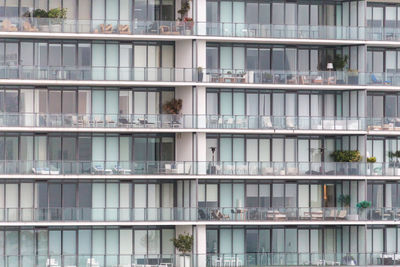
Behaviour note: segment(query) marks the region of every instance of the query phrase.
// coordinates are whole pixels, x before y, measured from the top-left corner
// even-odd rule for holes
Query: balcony
[[[199,263],[205,260],[207,261],[207,267],[222,266],[232,266],[236,267],[243,266],[398,266],[400,263],[400,254],[396,253],[388,253],[384,252],[378,253],[342,253],[338,252],[334,253],[323,253],[295,252],[265,252],[243,253],[209,253],[206,255],[193,255]],[[305,249],[308,250],[308,246],[306,245]]]
[[[366,131],[366,118],[350,117],[314,117],[280,116],[263,116],[241,115],[201,115],[179,114],[132,114],[128,115],[114,114],[51,114],[29,113],[0,113],[0,127],[51,128],[77,128],[102,129],[106,128],[111,129],[115,129],[119,128],[126,129],[216,129],[257,130],[303,130],[326,131]]]
[[[136,161],[81,161],[32,160],[28,161],[22,160],[11,161],[7,160],[0,162],[0,173],[5,174],[20,174],[43,175],[53,176],[62,175],[95,175],[104,176],[127,175],[189,175],[195,173],[195,165],[193,162],[161,161],[148,161],[144,162]]]
[[[203,35],[225,37],[235,37],[258,38],[268,38],[291,39],[304,39],[327,40],[365,40],[365,27],[360,27],[330,26],[324,25],[313,26],[307,25],[283,25],[261,24],[230,23],[220,22],[215,23],[209,22],[205,23],[197,22],[196,25],[198,35]]]
[[[304,130],[327,131],[365,131],[366,127],[365,118],[349,117],[348,118],[342,117],[313,117],[291,116],[268,116],[234,115],[207,115],[207,129],[261,129],[265,130],[269,129],[274,130]],[[197,121],[201,122],[201,116]]]
[[[192,82],[197,79],[197,69],[188,68],[174,68],[152,67],[85,67],[50,67],[28,66],[17,66],[13,67],[7,66],[0,66],[0,79],[17,79],[40,80],[67,80],[90,81],[126,81],[149,82]]]
[[[300,72],[292,71],[251,70],[213,69],[208,69],[200,73],[197,68],[138,67],[112,67],[104,66],[98,67],[94,66],[82,67],[73,66],[69,67],[11,66],[0,66],[0,79],[43,80],[87,81],[119,81],[142,82],[172,82],[205,83],[235,84],[286,85],[305,85],[319,88],[322,86],[400,86],[400,73],[366,73],[335,71]]]
[[[28,113],[4,113],[0,115],[0,127],[27,127],[66,128],[97,128],[101,129],[108,128],[139,129],[191,129],[195,128],[196,120],[196,115],[154,114],[145,114],[141,115],[137,114],[126,115],[116,114],[50,114]]]
[[[283,224],[293,222],[309,222],[314,221],[318,222],[339,223],[349,221],[353,222],[378,221],[396,221],[400,220],[400,208],[368,208],[364,209],[352,208],[283,208],[247,207],[218,207],[198,208],[194,207],[182,208],[175,207],[167,208],[163,207],[157,208],[145,207],[147,208],[103,208],[81,207],[56,207],[52,208],[4,208],[0,209],[0,222],[108,222],[167,222],[176,221],[199,222],[233,222],[237,223],[254,222],[274,222],[278,224]]]
[[[122,175],[126,176],[157,175],[175,176],[179,175],[220,176],[269,176],[273,177],[292,176],[330,176],[334,177],[347,176],[400,176],[400,165],[395,162],[372,163],[358,162],[243,162],[237,161],[233,162],[227,161],[220,162],[204,161],[133,161],[75,160],[2,160],[0,163],[0,175],[9,175],[13,174],[26,175],[38,175],[47,176],[70,175],[109,176],[115,176]]]
[[[113,34],[136,35],[158,35],[181,36],[205,36],[228,37],[263,38],[296,39],[331,40],[344,40],[363,41],[367,40],[376,41],[395,41],[400,39],[400,32],[398,28],[393,28],[383,27],[379,28],[340,26],[316,25],[317,26],[306,25],[284,25],[262,24],[231,23],[221,22],[196,22],[162,21],[100,20],[93,19],[89,20],[63,19],[15,17],[5,17],[0,19],[0,31],[5,32],[50,33],[81,34]]]
[[[400,119],[396,117],[382,117],[380,118],[368,118],[367,120],[368,126],[368,130],[371,131],[400,131]]]
[[[322,86],[400,86],[400,73],[368,73],[337,71],[324,71],[308,72],[286,71],[260,70],[253,70],[211,69],[207,69],[206,75],[202,81],[209,83],[227,83],[250,84],[262,84],[285,85],[305,85],[317,87]]]
[[[40,33],[93,34],[113,34],[136,35],[194,35],[194,22],[156,21],[106,20],[108,21],[94,19],[88,20],[38,18],[14,17],[12,18],[0,18],[1,24],[0,31],[5,32],[17,32]]]

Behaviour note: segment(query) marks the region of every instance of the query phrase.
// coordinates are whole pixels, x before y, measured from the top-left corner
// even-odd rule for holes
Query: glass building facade
[[[205,267],[316,266],[400,266],[400,52],[400,3],[388,0],[181,0],[0,0],[0,267]],[[184,252],[175,247],[174,240],[182,235],[192,236],[191,248]]]

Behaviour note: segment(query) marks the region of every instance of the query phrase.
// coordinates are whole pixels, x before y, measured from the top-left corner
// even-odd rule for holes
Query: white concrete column
[[[176,71],[175,76],[175,80],[179,82],[180,81],[192,81],[193,77],[193,70],[192,61],[193,57],[192,40],[180,40],[175,42],[175,65]]]
[[[197,34],[200,35],[206,35],[207,31],[206,30],[206,18],[207,20],[206,14],[207,4],[206,0],[196,0],[195,2],[196,6],[197,18],[196,16]]]
[[[197,53],[196,51],[197,59],[197,65],[203,68],[203,70],[206,66],[206,41],[204,40],[198,40],[196,41],[197,47]]]
[[[204,225],[198,225],[196,226],[197,236],[196,245],[197,249],[196,254],[198,255],[197,258],[197,267],[206,267],[207,262],[206,255],[207,250],[206,249],[206,226]]]
[[[181,112],[182,116],[181,122],[182,122],[184,128],[194,128],[195,118],[194,116],[193,118],[193,88],[190,86],[184,86],[180,87],[176,87],[175,90],[175,98],[178,99],[182,99],[182,108]]]
[[[206,137],[206,133],[197,133],[197,165],[198,173],[199,175],[206,174],[207,170],[207,161],[206,163],[207,157],[207,152]]]
[[[207,77],[206,62],[206,41],[202,40],[197,40],[196,43],[196,57],[197,67],[201,67],[202,69],[203,74],[203,78],[199,78],[204,82],[209,81],[209,78]]]
[[[193,160],[193,142],[192,133],[176,133],[176,161],[180,161],[185,162],[185,165],[190,165],[190,166],[186,166],[185,169],[186,171],[190,170],[193,171],[194,166],[191,166],[191,163]]]

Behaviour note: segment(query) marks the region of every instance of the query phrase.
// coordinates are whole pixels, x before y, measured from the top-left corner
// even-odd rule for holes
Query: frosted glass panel
[[[232,161],[232,139],[230,138],[221,138],[220,141],[220,161]]]
[[[244,32],[245,27],[244,22],[245,24],[245,6],[244,2],[233,2],[233,20],[235,27],[235,32],[236,36],[242,36]]]
[[[245,51],[244,47],[234,47],[233,50],[233,69],[238,70],[244,70],[245,68]]]
[[[147,55],[147,46],[139,45],[135,45],[134,48],[134,66],[133,79],[136,80],[144,80],[145,76],[145,68],[147,64],[147,59],[146,61]]]
[[[228,208],[233,206],[232,203],[232,184],[221,184],[220,187],[221,194],[220,195],[220,207],[228,207]]]
[[[104,76],[105,58],[105,45],[103,44],[93,44],[92,47],[92,79],[95,80],[104,80]]]
[[[226,47],[222,46],[221,48],[220,46],[220,68],[224,70],[224,71],[228,71],[232,69],[232,47]]]
[[[106,219],[109,220],[117,220],[118,216],[117,215],[117,210],[119,203],[119,194],[118,185],[119,184],[116,183],[112,184],[107,184],[106,187]]]
[[[105,184],[97,183],[96,183],[92,185],[92,208],[93,206],[92,215],[92,219],[100,221],[104,220],[105,197]]]
[[[119,54],[119,48],[118,44],[107,44],[106,47],[106,79],[109,80],[118,80],[118,74]]]
[[[106,122],[109,123],[113,123],[117,122],[119,110],[118,109],[118,91],[114,90],[116,91],[107,90],[109,91],[106,91]]]
[[[232,252],[232,230],[230,229],[221,229],[220,232],[220,253],[229,254],[233,253]]]
[[[228,1],[221,1],[220,4],[220,22],[222,22],[221,28],[223,35],[227,36],[231,36],[233,27],[232,26],[232,2]]]
[[[107,1],[106,4],[106,24],[111,24],[115,27],[117,25],[118,19],[118,0],[105,0]]]

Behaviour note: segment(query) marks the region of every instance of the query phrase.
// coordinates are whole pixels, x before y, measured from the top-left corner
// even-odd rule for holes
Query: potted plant
[[[182,22],[183,22],[185,17],[186,17],[187,14],[190,9],[190,5],[189,0],[183,0],[181,3],[181,8],[176,12],[179,13],[181,17],[177,19]]]
[[[336,55],[333,60],[333,64],[335,71],[342,71],[346,66],[348,61],[348,57],[346,54],[344,57],[340,55]]]
[[[330,155],[334,158],[335,162],[360,162],[362,158],[360,152],[357,150],[350,150],[348,151],[335,151]]]
[[[174,246],[181,254],[180,253],[179,267],[190,267],[191,265],[191,255],[193,244],[193,236],[189,234],[185,233],[186,234],[179,234],[177,238],[174,238],[170,240],[172,241]]]
[[[340,55],[336,55],[333,60],[333,66],[336,72],[340,71],[342,73],[337,73],[336,75],[338,78],[336,82],[338,84],[344,84],[343,75],[342,71],[347,65],[348,60],[348,56],[346,54],[344,57]]]
[[[199,82],[202,82],[203,80],[203,69],[200,65],[197,69],[198,79]]]
[[[61,25],[64,18],[65,20],[67,13],[67,9],[65,8],[55,8],[48,11],[48,17],[50,20],[50,24],[52,32],[61,32]]]
[[[35,9],[32,13],[32,17],[36,19],[37,21],[38,26],[40,30],[40,31],[47,32],[49,31],[48,14],[48,13],[46,10],[42,9]],[[23,15],[31,16],[31,14],[26,13]]]
[[[163,105],[163,108],[166,114],[171,114],[171,124],[179,124],[180,122],[180,112],[182,108],[182,103],[183,103],[182,99],[175,99],[175,98],[167,102]]]
[[[371,202],[365,200],[363,201],[362,201],[356,204],[357,208],[361,209],[365,209],[371,207]]]
[[[368,163],[375,163],[376,161],[376,157],[368,157],[367,160]]]
[[[341,194],[338,199],[338,202],[344,207],[348,208],[350,205],[350,195],[347,195]]]
[[[334,159],[335,162],[352,163],[356,162],[360,162],[362,158],[360,152],[357,150],[351,150],[347,151],[336,151],[331,154],[331,155]],[[344,173],[345,175],[345,166],[350,169],[348,174],[357,174],[357,168],[355,168],[354,164],[341,164],[340,169],[343,175]]]
[[[357,85],[358,83],[358,70],[349,69],[348,72],[348,84],[350,84]]]
[[[371,202],[365,200],[363,201],[362,201],[356,204],[357,209],[358,207],[360,217],[363,217],[361,218],[366,219],[366,214],[365,210],[370,207],[371,207]]]
[[[164,111],[168,114],[179,114],[182,108],[183,101],[181,100],[183,99],[175,99],[175,98],[165,103],[163,106]]]
[[[184,23],[185,29],[185,33],[186,35],[190,35],[192,32],[194,24],[193,19],[194,18],[186,17],[185,17],[183,21]]]

